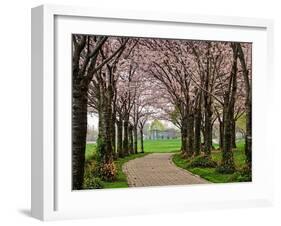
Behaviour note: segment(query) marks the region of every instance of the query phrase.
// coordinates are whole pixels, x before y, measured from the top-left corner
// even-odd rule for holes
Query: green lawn
[[[95,157],[96,149],[96,144],[92,144],[92,143],[90,144],[86,144],[86,146],[85,157],[86,161],[91,159]]]
[[[244,143],[243,141],[239,141],[238,143],[237,141],[237,147],[234,151],[234,159],[235,165],[238,171],[232,174],[222,174],[217,172],[215,168],[208,168],[194,167],[194,168],[189,166],[190,161],[182,158],[180,154],[175,154],[173,158],[173,162],[179,167],[183,168],[208,180],[215,183],[219,183],[236,182],[248,181],[248,177],[242,176],[244,175],[240,173],[245,165]],[[221,152],[219,151],[216,151],[212,152],[212,159],[216,161],[219,164],[221,160]]]
[[[181,144],[181,140],[179,139],[166,139],[164,140],[144,140],[144,152],[158,152],[162,153],[169,152],[175,152],[180,150]],[[140,142],[137,143],[140,145]]]
[[[144,140],[144,152],[149,152],[147,153],[156,152],[164,153],[167,152],[176,152],[180,150],[181,144],[181,140],[179,139],[168,139],[166,140]],[[86,160],[89,160],[94,157],[96,150],[96,144],[87,144],[86,147],[86,151],[85,156]],[[140,141],[138,141],[138,148],[140,152]]]
[[[141,154],[141,153],[128,156],[124,158],[120,158],[115,161],[117,168],[117,180],[114,182],[103,182],[105,188],[121,188],[128,187],[127,180],[125,175],[122,170],[122,165],[126,162],[133,159],[144,156],[149,153],[156,152],[175,152],[175,154],[173,157],[173,162],[179,167],[183,168],[208,180],[215,183],[235,182],[240,181],[245,181],[246,179],[241,176],[239,172],[245,166],[244,143],[243,141],[237,141],[237,147],[234,151],[234,159],[235,163],[238,173],[230,174],[222,174],[217,172],[215,168],[201,168],[197,167],[193,168],[189,166],[190,161],[183,159],[179,153],[176,153],[180,149],[181,141],[178,139],[171,139],[169,140],[145,140],[144,145],[145,153]],[[86,156],[86,164],[90,164],[94,167],[95,162],[96,144],[87,144],[85,158]],[[212,159],[218,163],[221,161],[221,151],[212,151]]]

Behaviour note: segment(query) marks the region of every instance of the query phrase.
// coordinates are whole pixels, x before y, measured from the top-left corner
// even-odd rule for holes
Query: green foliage
[[[188,169],[188,168],[190,161],[184,158],[184,156],[180,153],[176,153],[178,154],[174,154],[172,160],[175,165],[179,167],[184,169]]]
[[[83,189],[96,189],[103,188],[104,186],[104,185],[100,178],[96,177],[95,170],[96,164],[95,160],[91,159],[92,160],[87,160],[85,166],[84,176]]]
[[[177,166],[187,170],[194,174],[198,175],[205,179],[214,183],[221,183],[238,182],[242,182],[251,181],[251,172],[247,169],[245,161],[244,146],[244,140],[240,140],[242,141],[237,142],[237,148],[233,150],[234,158],[235,165],[237,168],[236,172],[227,174],[220,173],[216,168],[205,167],[199,166],[201,167],[194,167],[194,165],[191,165],[192,160],[188,159],[184,159],[180,153],[176,153],[173,157],[173,161]],[[213,151],[211,155],[212,159],[218,164],[222,158],[222,153],[219,151]]]
[[[92,143],[90,144],[86,144],[86,148],[85,157],[86,161],[88,160],[95,159],[97,145]]]
[[[246,114],[244,113],[236,122],[236,127],[241,130],[245,132],[246,130]]]
[[[150,130],[156,130],[161,131],[165,130],[165,127],[162,122],[156,119],[151,123],[150,128]]]
[[[101,160],[102,153],[106,152],[105,151],[105,142],[102,136],[98,136],[97,142],[96,153],[96,161],[100,162]]]
[[[237,148],[235,149],[233,149],[233,155],[235,166],[239,169],[243,168],[245,166],[246,156],[245,158],[244,147],[244,143],[245,145],[244,139],[236,142]],[[222,153],[221,151],[217,151],[212,153],[212,157],[216,162],[220,163],[222,158]]]
[[[178,108],[176,106],[173,111],[169,114],[171,121],[174,125],[177,125],[177,123],[179,120],[180,116],[180,112]]]
[[[235,172],[235,168],[232,166],[226,165],[228,164],[222,164],[224,165],[219,165],[216,169],[217,172],[223,174],[233,174]]]
[[[222,174],[218,172],[217,172],[215,168],[192,168],[188,170],[195,174],[199,175],[203,178],[214,183],[223,183],[234,182],[238,182],[236,181],[231,181],[232,174]]]
[[[208,156],[198,156],[191,160],[190,164],[189,165],[190,167],[194,167],[209,168],[213,168],[217,166],[217,162],[213,160],[212,159],[212,158]]]
[[[252,175],[251,171],[248,170],[248,166],[247,168],[246,166],[244,167],[233,174],[231,178],[232,181],[247,182],[253,181],[252,180]]]
[[[232,175],[230,179],[229,179],[230,181],[245,182],[250,182],[252,181],[251,174],[245,174],[239,171],[237,172],[236,172],[233,174]]]
[[[128,156],[124,158],[120,158],[115,161],[114,162],[116,172],[115,179],[114,181],[104,181],[100,179],[98,175],[97,170],[98,165],[96,160],[97,156],[96,152],[97,145],[95,144],[87,144],[86,147],[86,160],[85,169],[84,180],[84,184],[83,188],[85,189],[104,188],[123,188],[128,187],[127,179],[126,176],[122,170],[122,168],[123,164],[130,160],[147,155],[147,153],[141,153]],[[99,187],[98,184],[102,184]],[[102,183],[97,183],[100,182]]]
[[[86,189],[100,189],[104,188],[104,184],[102,180],[100,178],[91,176],[92,177],[84,177],[84,181],[83,188]]]

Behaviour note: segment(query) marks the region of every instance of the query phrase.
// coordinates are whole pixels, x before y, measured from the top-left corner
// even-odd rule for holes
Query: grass
[[[90,143],[86,144],[85,158],[87,162],[88,159],[89,160],[94,159],[96,151],[96,144],[92,143]]]
[[[176,152],[180,150],[181,144],[181,140],[179,139],[166,139],[164,140],[144,140],[144,152],[147,153],[157,152],[159,153]],[[85,155],[86,161],[91,159],[95,158],[96,148],[96,144],[90,143],[89,142],[86,146],[86,150]],[[140,152],[140,140],[138,143],[139,147],[138,146]]]
[[[116,181],[112,182],[103,182],[105,188],[123,188],[128,187],[127,178],[122,169],[123,164],[133,159],[145,156],[149,153],[156,152],[162,153],[171,152],[175,152],[173,157],[173,161],[177,166],[185,169],[204,178],[209,181],[216,183],[220,183],[233,182],[241,181],[241,177],[239,177],[238,173],[230,174],[222,174],[217,172],[215,168],[207,168],[195,167],[193,168],[189,166],[190,161],[182,158],[181,154],[177,153],[180,149],[181,141],[178,139],[172,139],[168,140],[145,140],[144,145],[145,153],[141,153],[128,156],[124,158],[120,158],[117,160],[115,162],[117,169],[117,177]],[[237,147],[234,151],[234,158],[236,169],[241,170],[245,165],[244,141],[237,141]],[[94,164],[95,162],[96,144],[87,144],[85,157],[88,164]],[[222,157],[220,151],[212,151],[212,159],[218,163],[220,162]]]
[[[172,152],[176,152],[180,150],[181,144],[181,140],[179,139],[165,139],[163,140],[144,140],[144,152],[150,152],[148,153],[154,152],[163,153]],[[140,142],[137,143],[140,145]]]
[[[215,168],[208,168],[194,167],[194,168],[189,166],[191,160],[183,159],[180,153],[174,155],[173,158],[173,162],[179,167],[187,170],[194,174],[196,174],[200,176],[205,179],[214,183],[219,183],[236,182],[247,181],[247,179],[243,177],[240,173],[245,165],[244,143],[243,141],[238,141],[237,144],[237,148],[233,151],[234,155],[234,159],[235,165],[238,171],[232,174],[222,174],[217,172]],[[216,152],[212,152],[212,159],[218,163],[220,163],[221,159],[222,159],[221,152],[219,151],[214,151]]]
[[[117,176],[116,181],[112,182],[107,182],[103,181],[104,188],[123,188],[128,187],[127,179],[126,176],[122,170],[122,168],[123,164],[133,159],[145,156],[149,153],[156,152],[164,153],[167,152],[175,152],[179,150],[180,149],[181,141],[178,139],[171,139],[167,140],[144,140],[144,149],[145,153],[141,153],[135,154],[122,158],[117,159],[115,162],[117,169]],[[90,167],[86,167],[85,170],[89,169],[90,171],[95,165],[96,144],[89,144],[89,142],[86,146],[86,150],[85,154],[86,164]],[[140,144],[140,142],[137,143]]]

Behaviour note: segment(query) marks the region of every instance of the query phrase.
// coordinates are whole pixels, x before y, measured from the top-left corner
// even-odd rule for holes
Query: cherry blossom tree
[[[101,58],[100,51],[108,39],[108,37],[102,36],[74,35],[72,37],[72,77],[72,87],[73,91],[72,96],[72,160],[73,182],[73,189],[81,189],[82,187],[84,174],[85,152],[87,125],[87,104],[88,100],[87,96],[88,92],[88,87],[91,81],[104,65],[114,59],[114,57],[124,48],[125,44],[124,42],[113,51],[105,58]]]
[[[143,128],[150,119],[157,119],[168,120],[181,130],[181,150],[185,158],[204,157],[207,161],[212,161],[211,156],[214,124],[219,123],[220,149],[222,153],[222,160],[217,170],[224,173],[234,172],[236,168],[233,159],[233,150],[236,146],[236,122],[242,116],[246,115],[245,152],[248,169],[251,169],[251,135],[251,112],[251,44],[234,42],[191,40],[175,40],[148,38],[136,38],[114,37],[83,35],[73,35],[72,40],[73,54],[72,58],[73,66],[72,137],[73,157],[72,161],[73,171],[73,189],[81,189],[83,182],[87,125],[87,112],[94,112],[99,117],[97,148],[97,174],[104,180],[114,180],[116,175],[114,162],[116,158],[138,153],[138,140],[140,139],[141,152],[145,151],[143,141]]]

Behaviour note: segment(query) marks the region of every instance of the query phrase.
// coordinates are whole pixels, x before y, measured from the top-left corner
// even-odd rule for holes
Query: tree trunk
[[[121,119],[120,118],[117,122],[117,149],[118,157],[121,157],[122,159],[123,155],[122,142],[123,132],[123,128],[122,124],[123,124]]]
[[[209,156],[211,155],[212,143],[212,99],[210,95],[208,93],[204,92],[204,116],[205,120],[204,133],[204,139],[205,137],[204,144],[204,151],[205,155]],[[206,72],[204,80],[204,86],[206,90],[211,90],[210,85],[211,87],[210,80],[210,76],[211,72],[210,71],[211,69],[210,64],[210,60],[208,56],[207,61],[207,65]],[[208,54],[211,54],[209,53],[210,49],[210,43],[208,49]]]
[[[195,156],[196,156],[200,155],[201,149],[201,123],[202,119],[201,110],[201,99],[202,93],[200,90],[199,96],[196,103],[196,106],[194,114],[194,148]]]
[[[129,122],[129,118],[126,114],[124,121],[124,131],[123,146],[123,152],[124,156],[128,156],[129,154],[129,132],[128,134],[129,130],[128,132]]]
[[[189,114],[188,127],[188,157],[192,157],[194,153],[194,118],[193,113],[191,113]]]
[[[72,186],[73,190],[82,189],[84,176],[85,151],[86,144],[87,122],[87,97],[86,93],[79,91],[80,88],[74,80],[73,85],[72,109],[72,179],[73,183]]]
[[[112,161],[113,155],[113,148],[112,139],[113,134],[112,115],[112,89],[111,85],[110,85],[106,94],[106,100],[105,102],[106,104],[104,116],[105,123],[104,121],[105,129],[105,135],[106,141],[105,139],[106,145],[106,150],[104,158],[104,162],[107,163]]]
[[[246,105],[247,106],[246,109],[246,126],[245,151],[247,164],[249,169],[251,170],[252,164],[252,102],[250,97]]]
[[[232,44],[233,52],[233,62],[228,89],[224,96],[223,120],[224,124],[223,126],[224,131],[223,144],[223,150],[222,154],[221,171],[224,173],[233,173],[235,170],[235,166],[233,157],[232,144],[232,131],[233,127],[232,123],[234,115],[234,109],[237,87],[237,44],[233,43],[235,44]]]
[[[200,155],[201,143],[201,112],[199,111],[198,110],[195,114],[195,127],[194,142],[194,146],[195,156]]]
[[[231,110],[229,104],[229,94],[226,94],[224,102],[224,107],[223,111],[224,117],[223,123],[224,121],[223,130],[224,130],[223,133],[224,134],[223,141],[222,160],[221,165],[221,172],[224,173],[233,173],[235,170],[234,162],[233,158],[232,145],[231,141],[232,142],[231,138],[232,136],[231,127],[232,129],[231,120]]]
[[[97,154],[96,161],[97,159],[96,167],[96,171],[100,177],[104,180],[113,180],[112,175],[108,174],[108,167],[103,167],[106,165],[110,165],[114,164],[113,160],[112,137],[112,94],[110,90],[111,89],[105,90],[100,86],[99,98],[98,103],[99,125],[99,131],[97,143]]]
[[[223,126],[223,121],[220,121],[219,124],[219,133],[220,139],[219,140],[220,144],[219,142],[220,148],[220,150],[223,150],[223,141],[224,133],[223,135],[224,131]]]
[[[234,119],[233,118],[231,124],[232,122],[232,130],[231,128],[232,136],[231,135],[232,142],[232,148],[236,148],[237,147],[236,144],[236,123]]]
[[[133,128],[134,138],[134,153],[137,154],[138,152],[138,143],[137,130],[137,126],[136,124]]]
[[[245,150],[246,160],[249,170],[251,170],[252,164],[252,89],[250,80],[249,75],[249,71],[248,71],[243,51],[240,43],[237,43],[238,55],[241,65],[243,72],[243,76],[246,89],[246,99],[245,103],[246,113],[246,126],[245,145]]]
[[[181,135],[182,139],[181,146],[181,150],[184,155],[187,155],[188,153],[188,133],[187,135],[188,129],[188,122],[187,117],[184,117],[182,122]]]
[[[118,154],[116,150],[116,113],[114,109],[113,108],[112,119],[112,124],[111,122],[112,130],[111,128],[112,134],[112,149],[114,158],[116,159]]]
[[[141,128],[140,131],[140,137],[141,141],[140,139],[141,143],[141,153],[144,153],[144,148],[143,135],[143,128]]]
[[[204,141],[204,153],[209,156],[211,154],[212,144],[212,127],[211,118],[212,114],[211,109],[211,103],[210,105],[209,103],[205,105],[205,119],[204,136],[205,140]]]
[[[129,152],[130,154],[134,154],[134,147],[133,132],[133,126],[129,124],[129,129],[128,127],[129,133]]]

